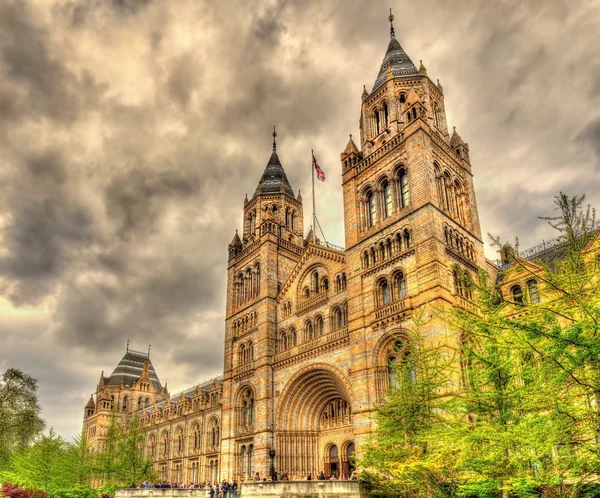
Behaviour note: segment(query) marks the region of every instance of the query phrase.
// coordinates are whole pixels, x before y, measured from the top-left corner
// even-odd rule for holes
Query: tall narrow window
[[[456,209],[457,215],[459,220],[464,222],[465,219],[464,214],[462,188],[459,182],[457,180],[454,185],[454,192]]]
[[[410,195],[408,181],[408,177],[406,171],[402,170],[400,173],[399,181],[400,183],[400,203],[402,208],[408,207],[410,200]]]
[[[527,282],[527,288],[530,302],[534,304],[540,303],[540,294],[538,288],[537,283],[535,280],[531,280]]]
[[[455,208],[453,192],[453,187],[449,173],[444,173],[444,177],[445,199],[448,212],[453,216],[455,215]]]
[[[407,293],[406,284],[406,280],[402,272],[398,272],[395,277],[395,287],[397,299],[401,299],[405,298]]]
[[[367,204],[367,208],[368,226],[373,227],[375,223],[376,217],[376,205],[374,196],[372,192],[373,191],[369,191],[366,196]]]
[[[380,133],[380,115],[378,110],[375,110],[374,115],[375,125],[376,135],[379,135]]]
[[[383,183],[384,210],[384,217],[386,218],[390,216],[392,212],[392,195],[390,183],[386,179]]]
[[[444,181],[443,176],[438,164],[434,162],[434,172],[436,184],[436,188],[438,199],[440,209],[445,210],[447,209],[445,200],[444,191]]]
[[[388,128],[389,116],[389,112],[388,108],[387,103],[384,103],[383,105],[384,121],[386,130]]]

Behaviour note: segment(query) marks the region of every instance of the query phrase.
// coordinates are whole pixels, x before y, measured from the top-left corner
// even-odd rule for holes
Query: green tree
[[[377,411],[377,428],[372,442],[366,446],[364,456],[360,463],[370,470],[360,476],[364,480],[370,480],[377,490],[402,496],[421,497],[440,497],[453,496],[453,470],[449,464],[438,457],[438,441],[434,436],[437,432],[436,427],[444,423],[444,416],[452,399],[449,394],[456,374],[453,350],[445,343],[425,344],[421,331],[426,324],[425,313],[421,310],[416,312],[413,320],[414,324],[408,338],[399,338],[397,345],[398,363],[391,366],[393,373],[390,379],[387,400]]]
[[[8,464],[11,453],[15,451],[24,449],[43,429],[45,424],[40,416],[41,409],[38,401],[37,390],[38,384],[37,380],[18,369],[11,368],[3,372],[0,382],[0,470]]]
[[[119,480],[121,484],[126,485],[133,483],[139,483],[145,480],[151,480],[156,477],[152,467],[152,463],[149,458],[145,458],[143,450],[146,440],[145,433],[141,427],[136,413],[132,418],[127,421],[120,439],[118,443]]]
[[[145,445],[145,434],[140,425],[139,420],[136,414],[129,419],[121,420],[113,410],[110,415],[108,423],[104,429],[105,433],[101,451],[95,454],[93,469],[93,474],[101,480],[103,490],[110,492],[119,487],[128,487],[132,482],[138,484],[144,480],[154,480],[156,476],[152,468],[152,463],[150,459],[144,457],[143,449]]]
[[[420,362],[415,383],[400,383],[400,389],[390,394],[387,404],[379,410],[376,442],[367,450],[364,464],[375,470],[375,481],[397,489],[403,496],[539,496],[543,487],[551,487],[556,496],[585,496],[600,474],[600,259],[594,210],[583,208],[584,197],[569,198],[562,193],[556,200],[558,215],[547,219],[560,235],[556,245],[539,258],[525,260],[496,240],[510,265],[500,272],[499,279],[517,277],[519,281],[535,281],[521,296],[501,296],[494,280],[482,273],[474,286],[477,310],[437,310],[455,332],[462,331],[462,339],[449,372],[461,368],[451,379],[461,378],[460,386],[438,375],[448,367],[445,354],[422,355],[425,348],[415,341],[415,358],[429,358]]]

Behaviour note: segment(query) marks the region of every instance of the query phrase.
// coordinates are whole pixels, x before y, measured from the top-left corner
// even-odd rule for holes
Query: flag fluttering
[[[322,181],[323,183],[325,180],[325,175],[323,171],[318,164],[314,155],[314,153],[312,157],[314,167],[318,180]]]

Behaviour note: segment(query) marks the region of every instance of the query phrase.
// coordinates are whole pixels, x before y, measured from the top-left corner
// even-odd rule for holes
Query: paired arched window
[[[456,294],[467,299],[472,300],[473,298],[473,286],[470,274],[466,271],[461,270],[460,268],[456,267],[453,272],[453,278],[455,290]]]
[[[165,431],[161,434],[160,447],[160,453],[164,459],[165,458],[168,457],[169,443],[169,435],[167,431]]]
[[[248,426],[254,424],[255,420],[255,405],[254,394],[252,390],[249,388],[243,392],[241,399],[241,419],[240,421],[243,426]]]
[[[248,342],[239,346],[238,353],[238,359],[240,365],[248,363],[254,360],[254,347],[252,341],[248,341]]]
[[[192,428],[192,446],[195,452],[200,450],[201,439],[200,434],[200,428],[198,424],[194,424]]]
[[[176,440],[175,442],[176,446],[176,450],[178,453],[182,453],[184,449],[184,439],[183,430],[181,427],[177,429],[176,434]]]
[[[347,302],[342,306],[337,306],[333,308],[331,316],[330,324],[333,330],[337,330],[347,326],[348,314]]]
[[[128,408],[128,403],[129,399],[127,395],[126,394],[123,398],[122,403],[122,410],[123,412],[127,412]]]
[[[210,422],[208,428],[208,440],[210,448],[214,450],[218,449],[220,442],[220,429],[219,422],[217,418],[213,418]]]
[[[388,389],[392,390],[400,387],[403,382],[409,382],[414,383],[417,379],[417,371],[413,356],[408,344],[401,340],[397,340],[389,352],[387,359],[387,373]]]

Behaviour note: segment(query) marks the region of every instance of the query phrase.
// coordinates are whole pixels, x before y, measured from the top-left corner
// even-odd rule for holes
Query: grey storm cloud
[[[277,125],[279,154],[292,186],[310,203],[310,152],[313,148],[328,177],[318,188],[318,216],[332,242],[343,245],[339,155],[351,132],[357,137],[362,85],[370,90],[388,42],[388,1],[267,0],[260,2],[185,0],[174,2],[142,0],[4,0],[0,10],[0,369],[15,365],[39,377],[47,422],[68,436],[79,431],[81,410],[103,369],[109,373],[121,357],[127,338],[139,350],[152,343],[153,362],[161,379],[175,391],[217,374],[222,370],[227,245],[241,222],[244,194],[252,195],[270,154],[272,125]],[[393,4],[397,37],[415,63],[422,59],[432,80],[440,78],[445,91],[448,120],[470,145],[482,230],[509,240],[517,235],[525,247],[552,236],[552,230],[536,217],[552,211],[552,196],[563,190],[571,194],[587,193],[591,204],[599,205],[600,125],[600,54],[593,45],[600,9],[597,0],[488,2],[423,0]]]

